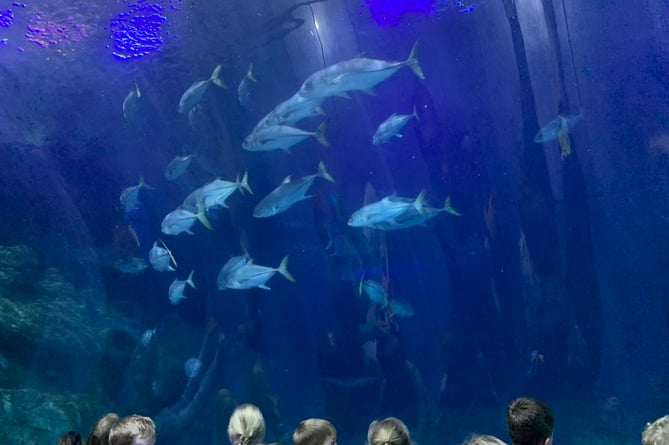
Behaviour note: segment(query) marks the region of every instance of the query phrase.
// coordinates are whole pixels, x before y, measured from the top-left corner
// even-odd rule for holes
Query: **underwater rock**
[[[16,246],[0,246],[0,287],[24,287],[32,285],[39,275],[41,264],[40,260],[36,251],[29,247],[24,245]]]
[[[96,413],[102,413],[107,409],[86,396],[74,395],[65,396],[46,393],[31,389],[20,389],[16,390],[0,389],[0,441],[8,443],[32,445],[56,443],[60,435],[72,429],[86,433],[95,420]],[[88,417],[82,419],[82,413]]]

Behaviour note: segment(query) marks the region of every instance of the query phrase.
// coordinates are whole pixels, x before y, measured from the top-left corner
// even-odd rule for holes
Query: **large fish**
[[[277,272],[284,276],[288,280],[294,282],[294,279],[287,269],[288,256],[285,256],[278,267],[274,268],[253,264],[251,259],[245,264],[225,276],[222,283],[218,283],[220,289],[249,289],[255,287],[267,290],[271,289],[266,284],[268,280],[272,278]]]
[[[371,93],[373,88],[393,75],[403,67],[408,66],[421,79],[425,78],[417,57],[419,45],[416,41],[409,56],[405,61],[386,61],[377,59],[361,58],[356,58],[346,61],[337,63],[313,74],[304,82],[299,92],[302,97],[314,99],[335,96],[346,96],[348,91],[363,91]]]
[[[406,212],[399,215],[392,219],[371,224],[370,227],[381,230],[397,230],[424,224],[441,213],[445,212],[455,216],[462,216],[459,212],[452,207],[450,197],[447,197],[442,208],[434,208],[426,205],[419,208],[415,207],[409,207]]]
[[[414,199],[392,196],[385,197],[379,201],[366,205],[353,213],[348,221],[348,225],[352,227],[373,227],[379,224],[390,223],[413,207],[419,212],[422,212],[425,207],[424,197],[425,193],[423,191]]]
[[[402,130],[412,118],[418,119],[415,106],[414,106],[412,114],[400,115],[394,113],[378,126],[377,130],[373,136],[372,141],[375,145],[386,143],[395,137],[400,138],[402,137]]]
[[[184,292],[187,284],[194,289],[196,288],[193,281],[193,277],[194,271],[191,272],[186,280],[179,280],[175,279],[172,283],[169,288],[169,298],[170,302],[174,305],[178,304],[182,300],[186,298]]]
[[[327,171],[323,162],[320,162],[317,173],[296,180],[292,180],[290,176],[286,177],[282,183],[262,200],[258,203],[254,209],[253,216],[257,218],[263,218],[270,217],[287,210],[297,202],[311,198],[306,194],[316,178],[321,178],[334,183],[334,180]]]
[[[329,144],[324,134],[327,122],[323,122],[314,133],[285,125],[277,125],[261,128],[255,131],[245,138],[242,145],[245,150],[257,152],[263,151],[284,150],[288,150],[295,145],[310,137],[314,137],[323,145],[327,147]]]
[[[190,230],[198,219],[208,230],[213,230],[213,228],[205,215],[204,205],[200,203],[200,207],[197,213],[194,213],[185,209],[177,209],[166,215],[161,224],[161,232],[167,235],[177,235],[181,233],[193,234],[194,233]]]
[[[256,131],[263,127],[278,125],[285,125],[292,126],[304,119],[315,116],[325,114],[320,106],[325,98],[307,99],[297,93],[290,98],[276,106],[272,111],[259,122],[254,131]]]
[[[141,190],[144,189],[154,190],[154,188],[145,183],[144,177],[140,177],[138,185],[130,187],[125,188],[122,192],[120,196],[120,203],[125,213],[129,213],[135,210],[138,206],[139,198]]]
[[[195,82],[184,92],[179,102],[178,109],[178,113],[186,114],[201,102],[208,87],[212,83],[222,88],[228,88],[220,77],[221,65],[218,65],[214,70],[210,78],[206,80]]]
[[[253,260],[246,254],[245,255],[235,256],[230,258],[221,269],[218,274],[217,281],[219,290],[225,290],[226,286],[225,284],[228,277],[242,267],[246,265]]]

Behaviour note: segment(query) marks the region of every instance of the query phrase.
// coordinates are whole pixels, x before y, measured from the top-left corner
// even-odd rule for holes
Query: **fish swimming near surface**
[[[195,357],[191,357],[185,361],[184,366],[184,370],[185,374],[188,378],[192,378],[197,376],[201,372],[202,364],[199,359]]]
[[[240,82],[238,86],[238,99],[241,106],[247,107],[250,105],[252,88],[254,83],[257,83],[257,79],[253,76],[253,64],[251,63],[244,77]]]
[[[454,216],[462,216],[459,212],[452,207],[450,196],[446,198],[443,208],[435,208],[425,205],[419,208],[415,207],[409,207],[407,211],[391,219],[369,225],[371,227],[380,230],[397,230],[414,226],[425,225],[425,223],[443,212],[448,213]]]
[[[196,155],[190,154],[192,155],[177,156],[170,162],[166,168],[165,173],[165,177],[170,181],[175,181],[186,173],[192,162],[195,156]]]
[[[288,257],[285,256],[278,267],[274,268],[253,264],[251,259],[245,264],[225,276],[223,282],[218,283],[219,289],[249,289],[255,287],[267,290],[271,289],[266,284],[277,272],[293,283],[295,280],[287,269]]]
[[[156,330],[155,328],[153,329],[148,329],[142,334],[141,339],[141,343],[144,347],[148,347],[151,341],[155,335],[156,334]]]
[[[186,114],[201,102],[208,87],[212,83],[222,88],[228,88],[224,82],[220,77],[220,73],[222,66],[218,65],[214,70],[210,78],[206,80],[196,82],[189,87],[183,94],[179,102],[178,108],[178,112],[182,114]]]
[[[177,266],[176,260],[167,246],[161,240],[162,247],[158,245],[158,242],[156,241],[148,254],[150,264],[157,272],[171,271],[175,271]]]
[[[208,230],[214,230],[205,214],[204,204],[201,202],[197,214],[185,209],[177,209],[166,215],[161,224],[161,232],[167,235],[177,235],[181,233],[193,234],[191,228],[198,219]]]
[[[379,305],[381,309],[385,309],[388,305],[388,298],[387,293],[385,289],[381,284],[374,280],[364,280],[364,275],[360,281],[358,292],[361,296],[364,292],[368,297],[371,301]]]
[[[140,177],[138,185],[125,188],[122,192],[120,196],[120,202],[121,206],[125,213],[129,213],[136,209],[138,206],[139,199],[141,190],[145,189],[152,190],[155,188],[145,183],[144,177]]]
[[[389,78],[402,68],[406,66],[412,69],[416,76],[423,80],[425,77],[418,61],[418,51],[419,45],[417,41],[414,45],[408,58],[404,61],[388,61],[365,58],[356,58],[346,61],[337,63],[315,73],[306,79],[299,91],[300,95],[306,98],[322,98],[334,96],[342,96],[347,97],[347,91],[363,91],[373,94],[372,90],[375,86]]]
[[[196,288],[193,279],[194,271],[191,272],[186,280],[179,280],[175,279],[172,283],[169,288],[169,298],[170,302],[174,305],[178,304],[180,301],[186,298],[184,292],[187,285],[194,289]]]
[[[349,219],[348,225],[352,227],[373,227],[379,224],[390,224],[398,217],[413,208],[420,213],[423,213],[426,205],[424,200],[425,192],[421,190],[421,193],[414,199],[392,196],[385,197],[379,201],[369,204],[355,211]]]
[[[286,177],[281,184],[256,205],[253,212],[253,216],[257,218],[265,218],[270,217],[285,211],[298,202],[311,198],[307,193],[316,178],[322,178],[333,183],[335,182],[331,175],[327,171],[324,163],[320,161],[317,173],[294,180],[290,176]]]
[[[373,144],[377,145],[389,142],[392,138],[399,138],[403,137],[401,131],[413,117],[418,120],[415,105],[412,114],[404,115],[400,115],[394,113],[379,125],[372,139]]]
[[[139,103],[142,96],[141,92],[136,82],[135,84],[135,88],[130,91],[126,96],[123,101],[122,107],[124,119],[128,122],[132,122],[139,112],[140,105]]]
[[[324,133],[327,125],[324,121],[314,132],[310,132],[286,125],[276,125],[261,128],[247,136],[243,142],[242,147],[246,150],[254,152],[280,150],[288,150],[295,145],[310,137],[314,137],[324,146],[328,147],[329,145]]]

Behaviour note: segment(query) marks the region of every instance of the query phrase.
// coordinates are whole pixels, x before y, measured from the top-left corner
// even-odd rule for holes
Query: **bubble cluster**
[[[165,7],[159,4],[141,0],[128,6],[126,10],[110,20],[109,28],[111,32],[112,46],[112,52],[115,57],[122,60],[138,58],[159,50],[163,43],[163,26],[167,20],[165,13]]]
[[[14,19],[14,15],[12,10],[0,10],[0,27],[9,28],[13,23]]]

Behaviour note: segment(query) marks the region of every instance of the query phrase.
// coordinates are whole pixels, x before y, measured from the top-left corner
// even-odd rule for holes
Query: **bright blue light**
[[[0,10],[0,27],[9,28],[13,23],[14,19],[14,15],[12,10]]]
[[[113,55],[122,60],[142,57],[160,49],[163,43],[162,32],[163,25],[167,20],[164,7],[160,4],[150,3],[145,0],[140,0],[136,3],[130,4],[125,12],[120,13],[110,21],[111,37],[113,41],[112,50]]]
[[[395,26],[399,24],[404,16],[408,14],[432,16],[437,16],[448,11],[456,11],[460,13],[473,12],[475,5],[471,0],[365,0],[374,19],[380,26]]]

